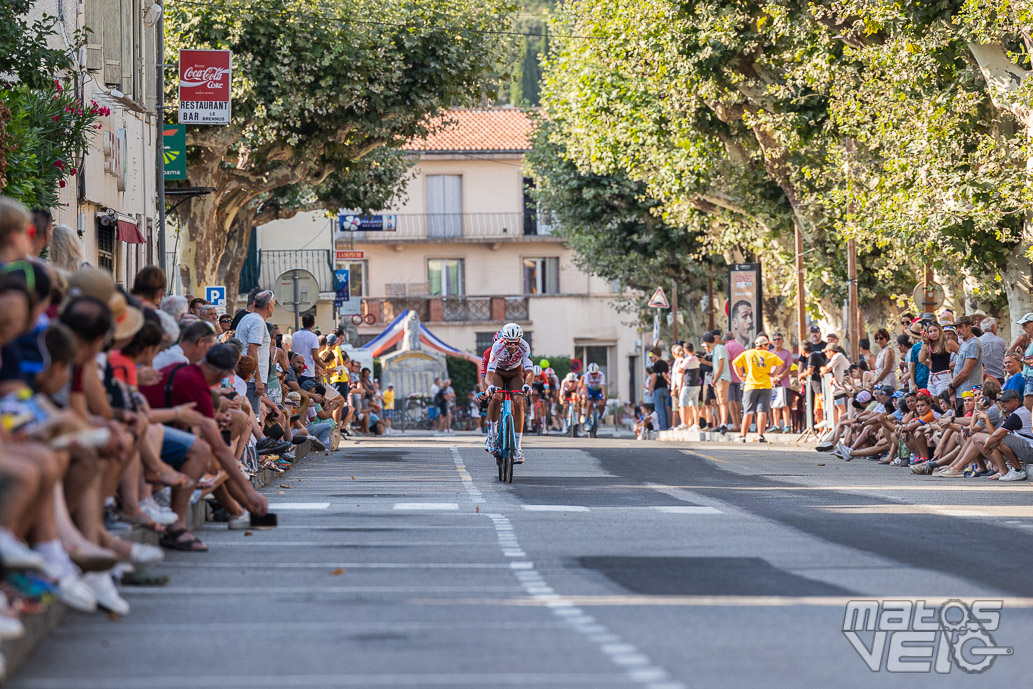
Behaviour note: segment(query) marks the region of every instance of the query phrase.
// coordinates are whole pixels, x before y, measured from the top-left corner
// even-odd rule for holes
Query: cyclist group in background
[[[606,378],[596,362],[589,364],[586,373],[579,377],[577,373],[567,373],[562,383],[546,358],[537,364],[533,364],[529,345],[523,338],[523,329],[517,323],[508,323],[495,334],[492,346],[484,351],[481,362],[479,388],[482,392],[480,403],[487,413],[485,451],[494,452],[497,434],[497,426],[505,390],[517,394],[512,397],[516,446],[515,463],[523,463],[522,438],[527,419],[548,429],[561,422],[563,433],[569,432],[570,418],[575,418],[583,427],[594,408],[600,417],[605,409],[606,391]]]

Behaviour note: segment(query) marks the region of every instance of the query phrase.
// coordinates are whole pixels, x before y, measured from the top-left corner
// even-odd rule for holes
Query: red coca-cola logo
[[[223,76],[229,73],[229,69],[207,66],[194,66],[185,68],[183,72],[183,79],[184,85],[195,86],[199,86],[203,85],[209,88],[216,89],[224,89]]]

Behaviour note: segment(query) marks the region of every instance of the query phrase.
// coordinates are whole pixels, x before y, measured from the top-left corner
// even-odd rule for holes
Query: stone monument
[[[396,416],[401,413],[409,396],[428,396],[435,377],[444,380],[448,376],[445,356],[437,352],[423,350],[419,337],[420,331],[420,322],[418,314],[410,309],[404,323],[404,333],[397,351],[381,356],[381,389],[385,389],[388,384],[394,384]]]

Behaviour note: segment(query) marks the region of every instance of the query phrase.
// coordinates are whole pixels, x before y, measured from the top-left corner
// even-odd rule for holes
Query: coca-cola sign
[[[224,50],[180,50],[179,101],[179,124],[228,124],[230,120],[231,88],[231,52]]]

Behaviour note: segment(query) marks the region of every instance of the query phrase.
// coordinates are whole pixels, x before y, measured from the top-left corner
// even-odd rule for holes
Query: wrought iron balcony
[[[350,233],[355,243],[388,243],[430,241],[458,241],[473,242],[496,241],[562,241],[551,234],[552,226],[538,213],[452,213],[430,214],[394,214],[396,229],[388,231],[370,231]]]
[[[433,323],[458,323],[469,322],[502,323],[510,321],[528,321],[528,297],[492,296],[440,297],[400,296],[396,297],[375,298],[367,297],[362,300],[363,312],[374,316],[378,324],[389,323],[407,310],[415,310],[422,322]]]

